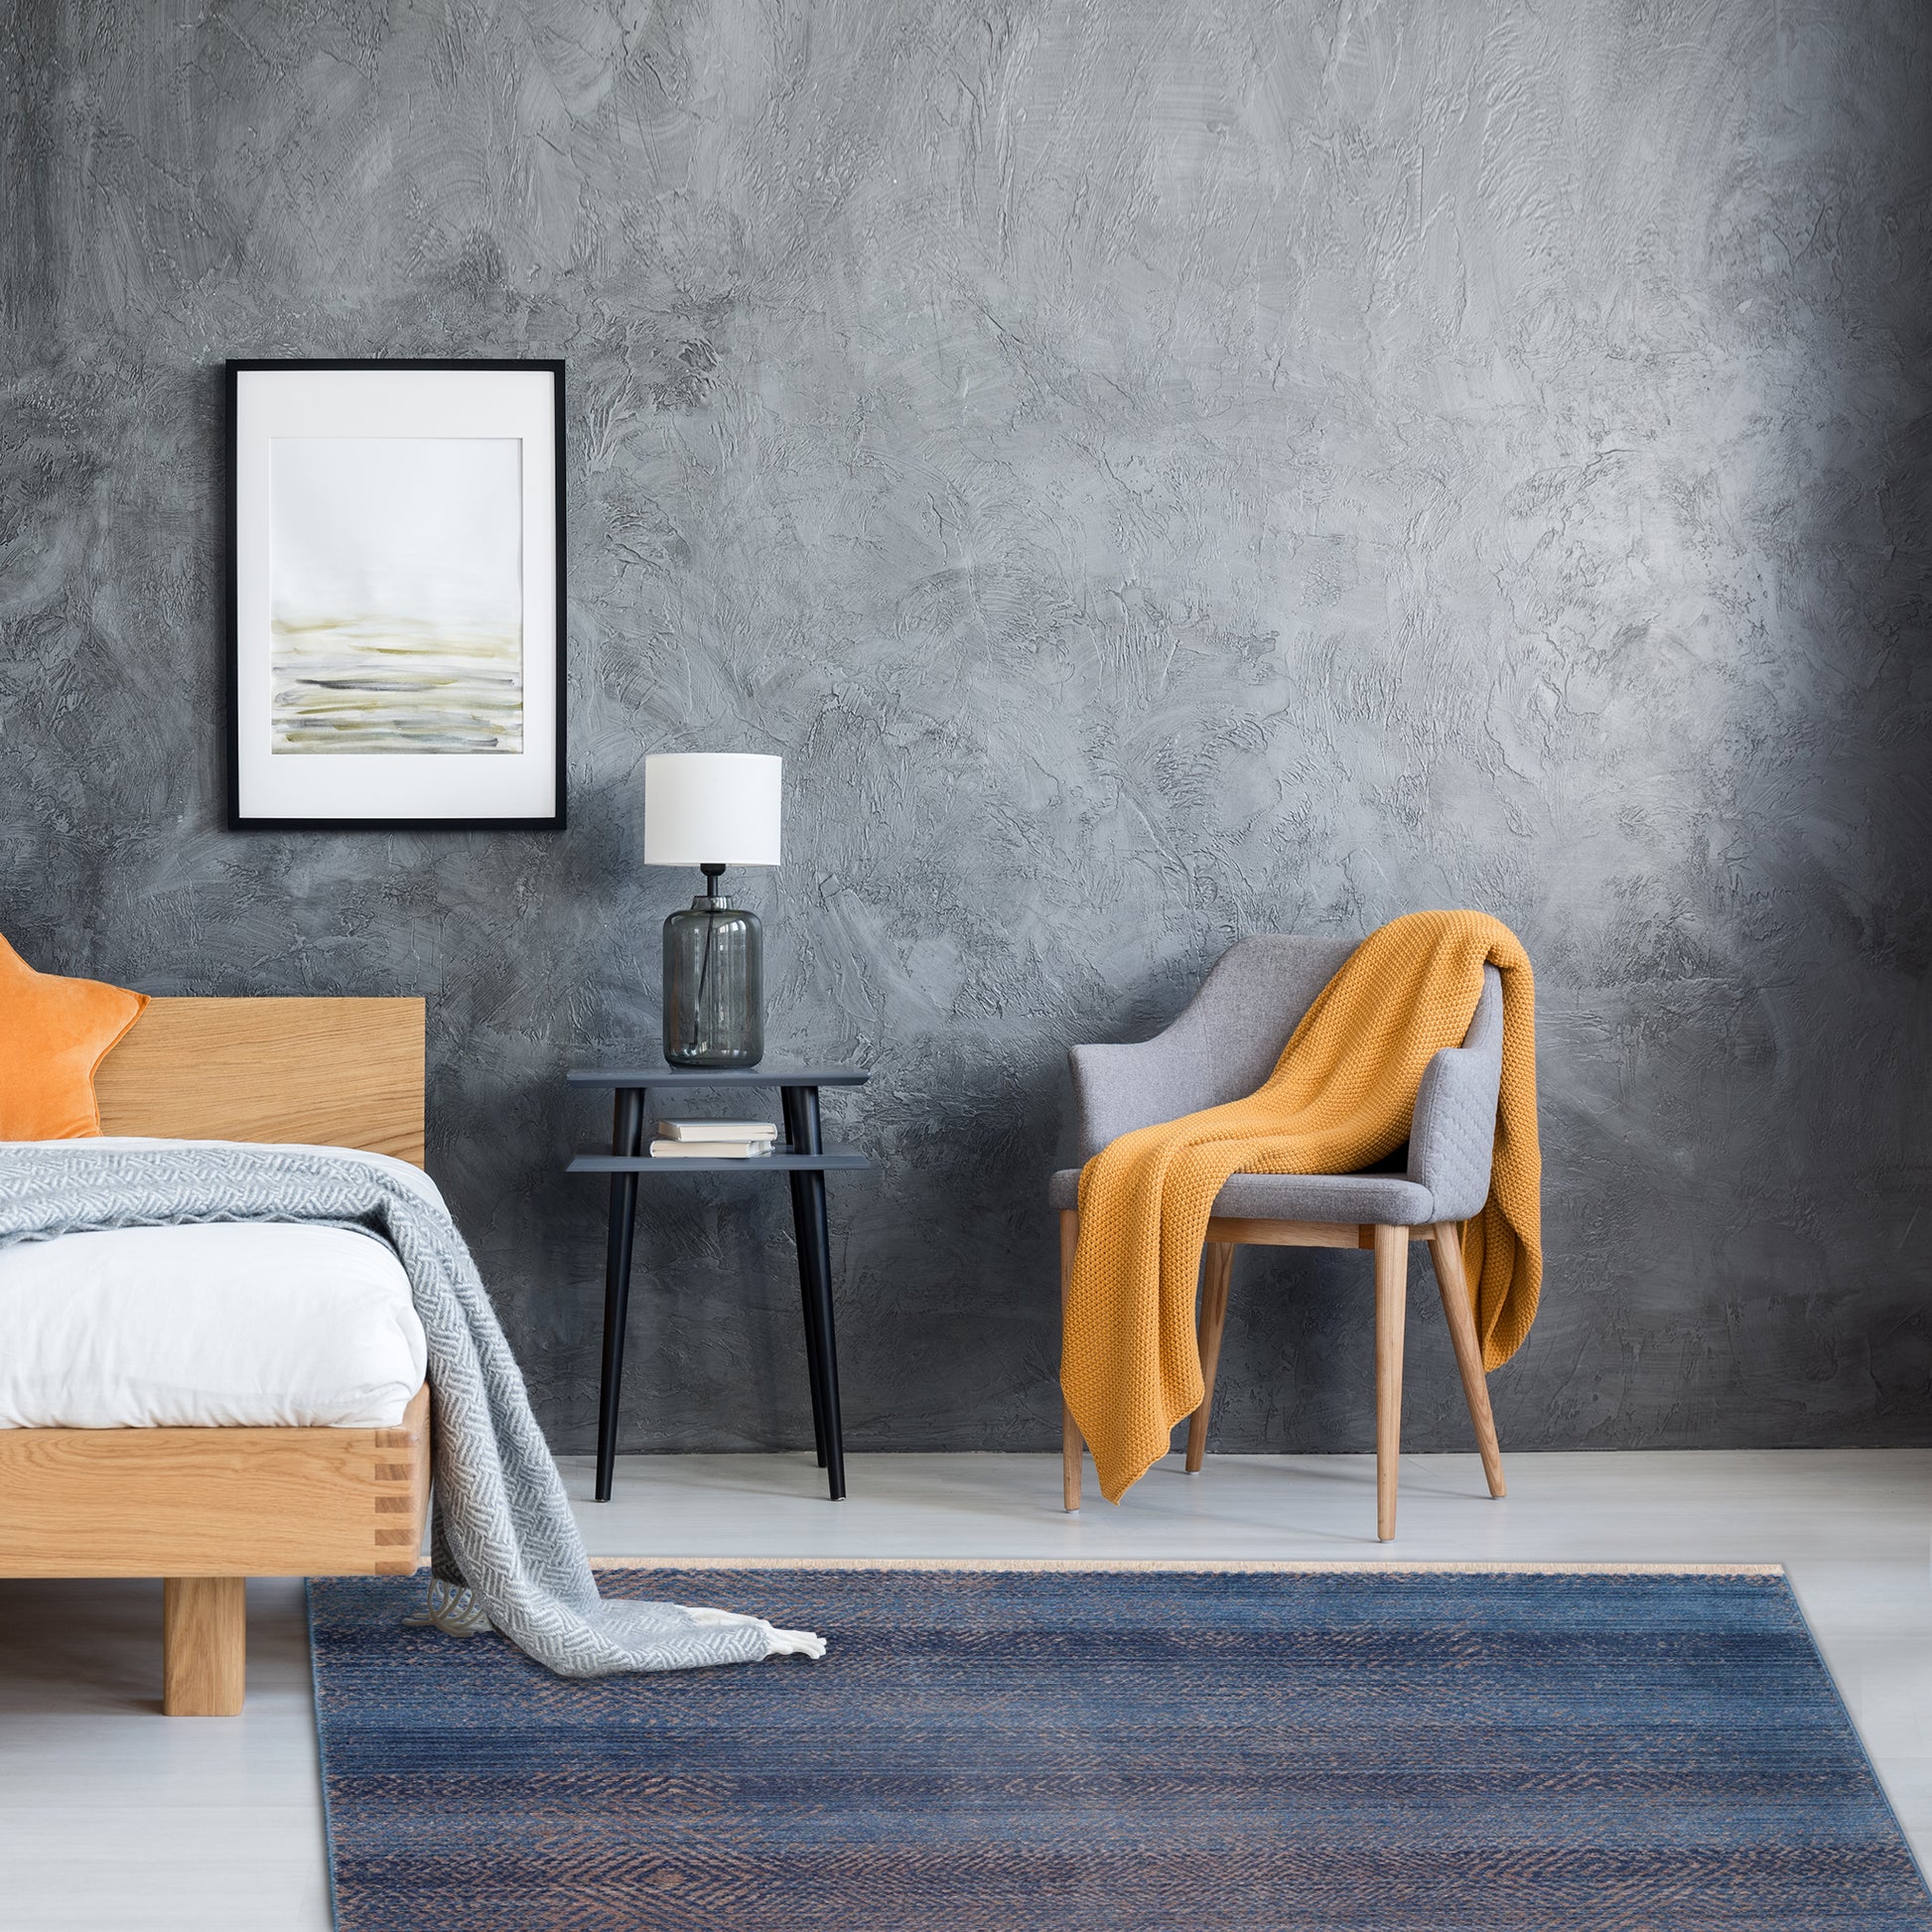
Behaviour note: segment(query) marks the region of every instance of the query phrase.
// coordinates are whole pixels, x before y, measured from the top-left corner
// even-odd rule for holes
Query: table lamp
[[[664,920],[662,1035],[665,1061],[678,1066],[722,1068],[757,1066],[763,1053],[760,921],[717,891],[720,877],[729,865],[778,866],[780,858],[781,758],[761,755],[665,754],[645,758],[644,863],[649,866],[697,866],[705,876],[705,889],[686,909],[673,912]]]

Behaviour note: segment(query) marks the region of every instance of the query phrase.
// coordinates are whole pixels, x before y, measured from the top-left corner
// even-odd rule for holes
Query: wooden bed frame
[[[429,1387],[424,1384],[396,1428],[169,1428],[0,1430],[0,1577],[159,1577],[164,1578],[164,1711],[171,1716],[226,1716],[242,1709],[245,1669],[245,1581],[248,1576],[407,1574],[417,1569],[429,1496]],[[422,999],[157,999],[101,1065],[95,1080],[103,1133],[318,1144],[380,1151],[420,1166],[423,1162],[425,1011]]]

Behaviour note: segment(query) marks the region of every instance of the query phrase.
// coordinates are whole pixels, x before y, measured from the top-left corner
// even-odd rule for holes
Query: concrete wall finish
[[[426,992],[432,1011],[431,1162],[476,1249],[559,1447],[585,1448],[594,1416],[602,1200],[559,1167],[606,1124],[561,1071],[655,1040],[658,921],[696,883],[640,868],[641,759],[652,749],[755,749],[787,759],[786,866],[744,883],[769,924],[773,1055],[863,1060],[876,1084],[833,1110],[881,1172],[833,1185],[850,1437],[858,1447],[1039,1448],[1056,1439],[1054,1240],[1040,1188],[1068,1135],[1063,1045],[1153,1031],[1235,934],[1260,928],[1351,935],[1414,906],[1476,903],[1515,925],[1540,970],[1549,1273],[1541,1325],[1494,1389],[1506,1446],[1810,1445],[1932,1441],[1927,594],[1932,16],[1917,0],[1429,4],[931,0],[19,1],[6,16],[0,494],[0,925],[36,964],[171,992]],[[569,358],[572,827],[565,836],[236,836],[223,831],[220,362],[224,356],[523,353]],[[648,1189],[625,1447],[737,1447],[809,1441],[783,1190],[680,1180]],[[1366,1262],[1258,1255],[1240,1263],[1216,1436],[1225,1449],[1363,1448],[1370,1436]],[[1409,1442],[1468,1441],[1426,1268],[1417,1269]]]

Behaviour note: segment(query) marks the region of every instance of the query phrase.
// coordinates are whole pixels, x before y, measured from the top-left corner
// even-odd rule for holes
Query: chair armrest
[[[1408,1178],[1431,1189],[1437,1220],[1458,1222],[1479,1214],[1488,1194],[1502,1062],[1501,977],[1493,967],[1485,967],[1485,988],[1461,1046],[1440,1050],[1431,1058],[1419,1087],[1411,1129]]]
[[[1210,1066],[1204,1063],[1191,1028],[1178,1023],[1154,1038],[1140,1043],[1080,1045],[1068,1050],[1078,1114],[1079,1159],[1083,1165],[1116,1138],[1140,1128],[1176,1118],[1213,1102]]]

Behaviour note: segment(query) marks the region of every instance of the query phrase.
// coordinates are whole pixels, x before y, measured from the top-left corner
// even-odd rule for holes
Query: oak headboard
[[[422,1166],[424,1157],[426,1005],[422,998],[157,998],[96,1070],[95,1088],[103,1134],[322,1144],[379,1152]]]

